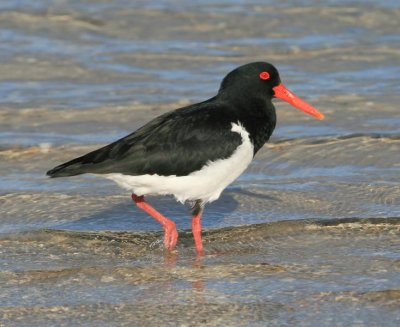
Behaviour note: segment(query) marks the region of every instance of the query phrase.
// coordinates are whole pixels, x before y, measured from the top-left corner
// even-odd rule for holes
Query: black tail
[[[58,166],[49,171],[45,174],[53,178],[60,177],[65,177],[78,175],[86,173],[98,173],[102,174],[113,172],[117,167],[124,168],[127,164],[130,168],[131,164],[129,161],[125,162],[122,160],[129,151],[131,144],[125,140],[135,134],[133,133],[115,142],[81,156]]]
[[[60,165],[48,171],[46,174],[47,175],[53,178],[58,177],[65,177],[78,175],[86,173],[95,173],[93,172],[105,173],[108,167],[107,163],[111,152],[114,148],[114,142],[104,147],[91,152]]]
[[[70,161],[66,163],[60,165],[48,171],[47,171],[46,175],[52,177],[50,178],[62,177],[73,176],[85,173],[86,171],[84,166],[86,166],[81,162],[81,158],[77,158],[75,159]]]

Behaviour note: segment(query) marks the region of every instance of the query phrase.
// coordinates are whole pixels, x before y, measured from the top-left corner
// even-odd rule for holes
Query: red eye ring
[[[268,72],[264,71],[259,74],[260,79],[264,80],[268,80],[270,78],[270,74]]]

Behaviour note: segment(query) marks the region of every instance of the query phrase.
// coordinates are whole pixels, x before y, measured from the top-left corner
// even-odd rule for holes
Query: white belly
[[[250,163],[253,157],[253,146],[249,138],[249,134],[241,125],[232,123],[232,131],[240,134],[242,138],[242,143],[229,158],[209,162],[199,170],[192,173],[186,176],[179,176],[173,175],[169,176],[151,175],[145,175],[133,176],[116,173],[98,175],[115,181],[120,186],[137,195],[165,195],[170,194],[174,195],[177,200],[183,203],[188,200],[191,201],[202,199],[203,203],[215,201],[226,187],[236,179],[247,167]]]

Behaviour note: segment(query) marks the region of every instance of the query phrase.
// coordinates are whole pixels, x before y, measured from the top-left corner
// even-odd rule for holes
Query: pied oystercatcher
[[[201,216],[205,204],[218,199],[222,191],[246,169],[259,149],[268,141],[276,125],[276,115],[272,100],[276,96],[297,108],[319,119],[325,117],[320,112],[288,90],[281,82],[278,71],[273,65],[263,62],[254,62],[239,67],[229,73],[223,80],[217,95],[206,101],[180,108],[157,117],[131,134],[99,149],[60,165],[47,172],[50,177],[63,177],[89,173],[101,176],[115,181],[119,186],[132,192],[132,198],[136,205],[161,223],[164,230],[164,246],[172,250],[176,246],[178,235],[174,222],[161,214],[145,201],[144,195],[163,195],[172,194],[180,202],[190,201],[192,205],[192,230],[198,255],[204,253],[201,236]]]

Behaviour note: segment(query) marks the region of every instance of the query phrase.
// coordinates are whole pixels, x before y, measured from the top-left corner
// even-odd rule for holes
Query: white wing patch
[[[174,195],[177,200],[183,203],[188,200],[201,200],[205,203],[217,200],[224,189],[236,179],[247,167],[253,158],[253,146],[249,138],[249,134],[241,124],[232,123],[231,131],[235,132],[241,135],[242,139],[242,143],[229,158],[210,161],[199,170],[192,173],[186,176],[178,176],[174,175],[166,176],[161,176],[156,174],[150,175],[143,175],[133,176],[116,173],[97,175],[113,180],[121,187],[137,195],[165,195],[170,194]]]

